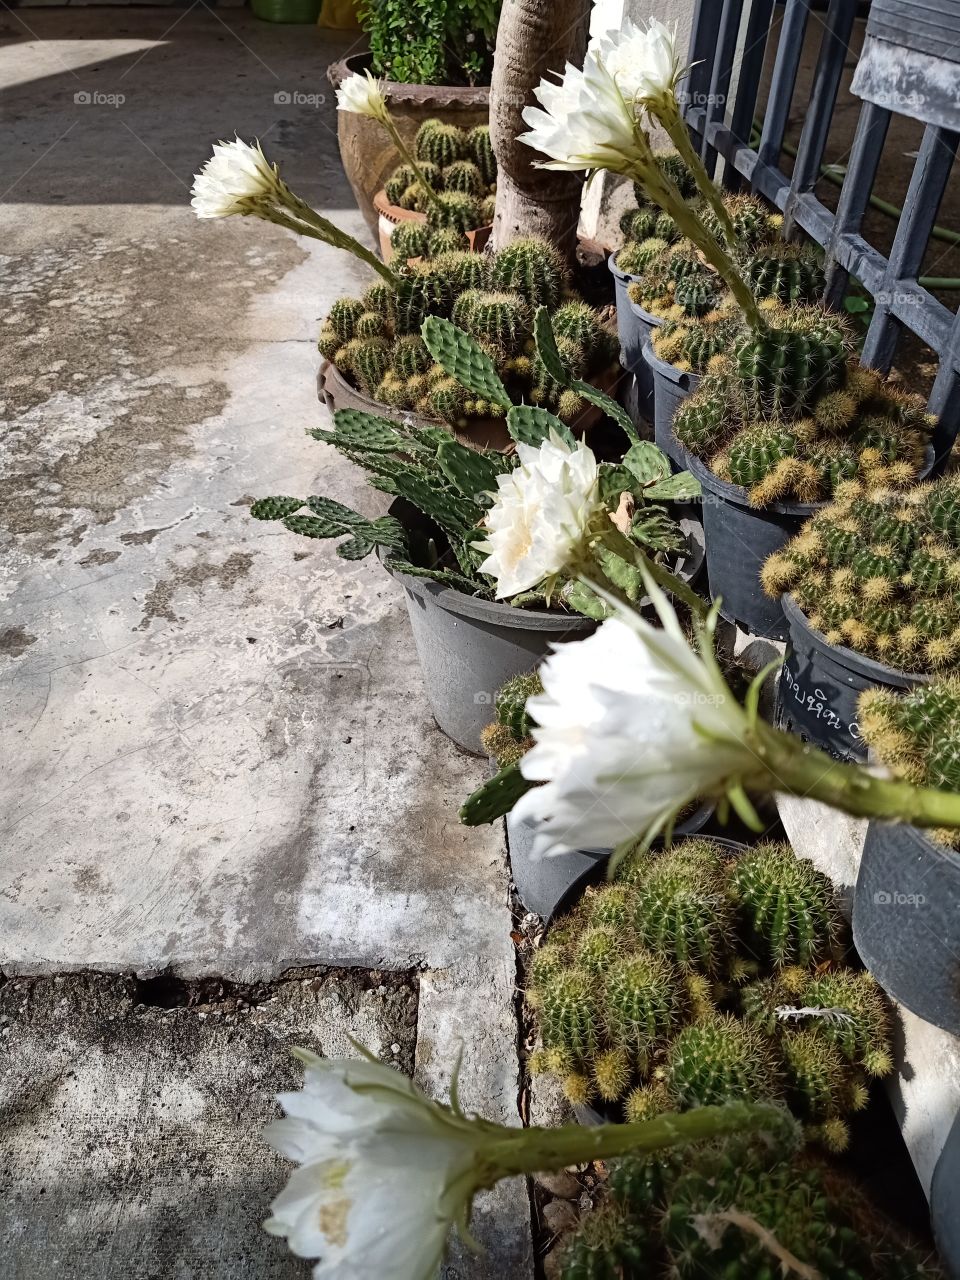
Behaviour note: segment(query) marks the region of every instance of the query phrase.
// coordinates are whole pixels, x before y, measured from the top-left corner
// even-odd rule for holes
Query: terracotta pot
[[[382,126],[371,120],[353,113],[340,111],[337,115],[339,145],[342,162],[358,206],[374,236],[378,236],[379,216],[374,206],[374,197],[401,160]],[[384,90],[390,112],[405,143],[412,144],[418,128],[426,119],[437,117],[449,123],[468,128],[489,121],[489,86],[462,87],[401,84],[386,80]],[[333,63],[327,69],[328,80],[336,88],[350,74],[363,71],[369,64],[369,54],[356,54]]]
[[[410,411],[392,408],[372,399],[351,384],[332,361],[323,361],[318,376],[318,395],[332,414],[336,409],[351,408],[400,422],[412,422],[419,426],[434,427],[447,425],[434,420],[425,418]],[[504,418],[479,418],[471,421],[467,431],[450,429],[457,439],[471,447],[485,449],[512,450],[515,444],[508,432]],[[601,410],[589,405],[586,410],[569,425],[577,435],[589,430],[602,417]],[[594,378],[595,385],[612,395],[623,370],[615,366]]]
[[[400,222],[414,222],[422,224],[426,222],[426,215],[421,212],[407,209],[389,202],[384,189],[375,192],[373,203],[378,219],[377,230],[381,255],[385,263],[389,263],[393,260],[392,237],[394,227]],[[466,233],[469,251],[482,252],[492,232],[492,224],[487,224]]]

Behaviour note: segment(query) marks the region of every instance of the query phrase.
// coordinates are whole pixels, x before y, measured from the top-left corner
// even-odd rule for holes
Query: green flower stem
[[[638,138],[643,140],[639,147],[641,157],[625,165],[625,174],[640,184],[651,198],[671,216],[684,236],[695,244],[729,287],[751,327],[756,330],[766,330],[768,326],[755,297],[738,270],[729,253],[703,224],[683,198],[678,188],[659,168],[646,138],[638,125],[635,131]]]
[[[689,132],[681,115],[675,93],[672,89],[666,93],[645,103],[646,107],[658,120],[670,138],[684,162],[693,174],[698,188],[710,204],[720,222],[727,245],[734,248],[736,239],[733,224],[716,183],[710,177],[691,141]]]
[[[604,545],[638,569],[646,570],[660,587],[682,601],[697,618],[703,619],[707,616],[708,608],[704,601],[681,579],[664,566],[646,555],[644,551],[610,522],[610,530],[604,530],[602,537]],[[627,601],[629,607],[636,609],[636,603]],[[589,568],[594,572],[594,565]]]
[[[440,207],[441,203],[438,195],[426,178],[418,162],[401,137],[389,113],[385,111],[384,117],[377,117],[383,125],[404,161],[412,168],[417,176],[418,182],[423,186],[430,200],[436,207]]]
[[[760,1103],[733,1102],[722,1105],[702,1107],[680,1114],[668,1113],[647,1121],[629,1124],[605,1124],[594,1127],[566,1126],[556,1129],[534,1127],[521,1130],[483,1145],[481,1159],[489,1174],[483,1185],[491,1186],[501,1177],[557,1170],[576,1164],[665,1149],[731,1134],[771,1130],[782,1140],[795,1133],[795,1124],[782,1107]]]
[[[838,762],[821,750],[803,745],[793,736],[773,729],[758,721],[751,731],[749,744],[767,778],[759,788],[745,780],[748,789],[774,790],[813,799],[854,816],[908,823],[918,827],[960,827],[960,794],[929,788],[916,787],[906,782],[879,777],[866,767]]]
[[[376,271],[394,288],[397,284],[397,277],[373,252],[316,212],[281,183],[277,195],[278,204],[272,199],[259,201],[250,211],[261,218],[351,253]]]

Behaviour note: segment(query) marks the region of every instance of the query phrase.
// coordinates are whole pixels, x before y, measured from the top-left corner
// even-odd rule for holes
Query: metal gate
[[[940,362],[928,405],[941,419],[934,440],[938,458],[945,458],[960,428],[960,319],[918,282],[920,269],[960,141],[959,133],[937,124],[926,124],[889,257],[863,238],[862,227],[893,110],[864,100],[835,214],[813,193],[821,171],[851,33],[858,10],[857,0],[831,0],[825,12],[816,14],[823,30],[807,113],[797,147],[792,177],[781,170],[785,134],[813,0],[712,0],[696,0],[690,52],[691,71],[686,88],[685,115],[710,170],[715,171],[718,155],[724,158],[723,184],[730,189],[751,189],[769,199],[784,215],[784,235],[791,236],[798,227],[824,249],[827,269],[827,302],[841,305],[852,274],[873,297],[875,310],[863,345],[862,362],[887,373],[905,327],[934,350]],[[777,41],[766,108],[758,139],[754,134],[754,119],[768,44]],[[735,62],[740,67],[731,99],[730,88]],[[783,7],[778,31],[772,26],[775,12]]]

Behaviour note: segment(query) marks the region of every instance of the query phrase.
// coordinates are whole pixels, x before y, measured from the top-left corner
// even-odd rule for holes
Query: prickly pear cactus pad
[[[831,882],[783,844],[767,843],[739,853],[707,839],[693,838],[662,852],[628,855],[612,883],[588,890],[574,911],[554,924],[531,964],[526,997],[540,1029],[543,1045],[532,1055],[531,1071],[557,1075],[570,1102],[602,1104],[631,1119],[735,1098],[772,1099],[786,1103],[802,1123],[808,1139],[832,1151],[843,1150],[848,1140],[846,1117],[867,1104],[867,1079],[890,1071],[890,1025],[885,998],[869,976],[844,966],[844,928]]]
[[[872,489],[854,481],[841,484],[836,502],[808,520],[783,550],[768,559],[761,574],[764,588],[772,597],[788,590],[811,623],[832,644],[847,647],[897,669],[929,673],[955,670],[960,661],[960,527],[953,524],[952,511],[960,508],[960,485],[955,477],[949,476],[904,490]]]
[[[459,188],[441,193],[439,207],[430,206],[427,223],[400,223],[394,234],[398,259],[410,258],[400,269],[396,289],[379,282],[358,299],[337,299],[321,329],[318,344],[321,354],[371,399],[393,410],[408,410],[466,432],[475,421],[502,418],[508,405],[523,403],[544,409],[569,424],[586,412],[589,400],[572,386],[577,380],[590,382],[617,365],[617,340],[598,312],[573,293],[561,258],[549,244],[531,237],[516,240],[494,255],[468,253],[462,234],[477,196]],[[476,344],[495,372],[495,380],[466,381],[444,361],[424,360],[418,341],[425,323],[434,319],[450,320]],[[565,367],[563,380],[547,370],[538,356],[533,332],[536,308],[546,307],[553,318],[558,348]],[[461,174],[480,167],[479,162],[462,159],[450,162]]]

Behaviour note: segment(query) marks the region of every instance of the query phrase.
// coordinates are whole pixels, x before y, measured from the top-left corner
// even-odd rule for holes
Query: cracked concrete
[[[372,512],[380,507],[356,470],[303,433],[324,418],[315,397],[316,325],[334,295],[362,287],[365,271],[342,255],[251,219],[199,224],[186,206],[190,177],[220,135],[260,136],[292,185],[358,237],[365,233],[337,159],[332,105],[275,105],[277,90],[325,93],[324,66],[347,45],[311,28],[268,27],[244,12],[198,9],[172,21],[166,10],[30,10],[30,32],[7,10],[0,68],[5,115],[3,171],[13,183],[0,216],[0,276],[16,317],[0,350],[3,392],[0,602],[0,706],[8,749],[0,785],[0,967],[6,975],[140,974],[274,983],[298,965],[419,972],[419,1035],[410,1057],[423,1084],[442,1095],[461,1039],[465,1105],[518,1124],[514,962],[502,833],[459,827],[456,806],[484,773],[480,762],[460,755],[432,724],[400,593],[374,562],[340,561],[330,548],[248,518],[253,495],[325,492]],[[70,1128],[79,1082],[52,1096],[33,1149],[40,1180],[68,1161],[76,1212],[88,1212],[83,1176],[98,1121],[140,1151],[147,1171],[174,1134],[134,1105],[146,1058],[169,1053],[174,1017],[130,1037],[129,1051],[104,1061],[107,1106]],[[526,1188],[511,1185],[480,1205],[477,1228],[488,1257],[453,1256],[451,1276],[524,1276],[531,1267]],[[232,1070],[252,1105],[225,1126],[235,1147],[286,1078],[279,1066],[250,1075],[248,1049],[224,1047],[216,1073]],[[156,1253],[118,1236],[114,1262],[64,1250],[61,1276],[124,1276]],[[55,1002],[43,1038],[19,1030],[5,1036],[8,1082],[55,1049]],[[218,1251],[184,1254],[162,1275],[231,1276],[246,1273]],[[233,1191],[249,1181],[249,1213],[275,1171],[254,1156],[228,1165]],[[5,1202],[0,1227],[23,1276],[39,1268]],[[168,1252],[177,1215],[144,1211],[142,1231]],[[118,107],[75,104],[79,92],[126,98]],[[257,1274],[301,1274],[282,1253]],[[50,1233],[70,1210],[63,1190]],[[104,1191],[103,1213],[121,1212]]]

